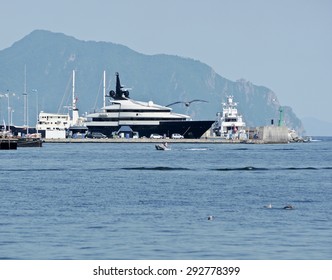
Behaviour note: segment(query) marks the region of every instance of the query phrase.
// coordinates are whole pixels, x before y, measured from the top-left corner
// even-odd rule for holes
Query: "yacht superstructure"
[[[217,113],[217,120],[213,128],[214,133],[215,132],[216,136],[220,136],[227,139],[235,139],[245,135],[245,128],[246,124],[243,120],[242,115],[239,114],[237,108],[238,103],[233,101],[233,96],[229,94],[226,98],[226,102],[221,103],[223,108],[222,113]]]

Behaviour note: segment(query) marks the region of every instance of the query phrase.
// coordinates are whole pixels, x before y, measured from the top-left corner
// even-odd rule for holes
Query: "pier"
[[[197,139],[177,139],[165,138],[161,139],[141,138],[105,138],[101,139],[81,138],[73,138],[51,139],[44,139],[45,143],[160,143],[164,142],[173,143],[214,144],[284,144],[289,143],[288,136],[288,128],[284,126],[280,127],[276,126],[265,126],[263,127],[259,127],[247,130],[249,135],[249,139],[241,139],[237,138],[233,139],[226,139],[223,137],[210,137],[208,136]]]
[[[220,138],[212,138],[190,139],[159,139],[141,138],[137,139],[129,138],[130,139],[122,138],[96,139],[83,138],[81,139],[65,138],[67,139],[45,139],[44,142],[47,143],[129,143],[127,144],[134,143],[161,143],[165,142],[170,143],[176,143],[199,144],[265,144],[264,142],[258,139],[256,140],[251,140],[242,141],[237,139],[233,140],[228,140]]]

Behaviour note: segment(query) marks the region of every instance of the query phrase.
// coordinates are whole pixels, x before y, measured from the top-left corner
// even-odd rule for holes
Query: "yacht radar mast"
[[[112,89],[110,92],[110,96],[115,100],[125,100],[129,98],[129,92],[126,88],[124,91],[123,87],[124,88],[121,84],[118,71],[117,73],[116,71],[116,89],[115,93]]]

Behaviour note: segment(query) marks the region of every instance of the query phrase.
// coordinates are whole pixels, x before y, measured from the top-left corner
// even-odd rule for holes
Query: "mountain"
[[[189,108],[179,104],[172,106],[176,112],[190,114],[193,119],[206,119],[215,120],[217,112],[222,111],[221,102],[225,101],[225,95],[234,95],[234,100],[239,103],[238,109],[242,114],[248,126],[257,126],[270,124],[271,119],[278,120],[280,106],[276,94],[266,87],[262,86],[257,86],[245,80],[231,81],[220,76],[209,66],[197,60],[171,55],[160,54],[156,55],[147,55],[136,52],[125,46],[108,42],[81,41],[66,35],[37,29],[5,50],[0,51],[0,90],[1,94],[16,92],[15,96],[11,94],[9,107],[14,108],[13,119],[15,124],[23,124],[23,97],[25,83],[28,95],[30,125],[35,124],[37,111],[37,100],[39,109],[50,112],[62,111],[64,105],[69,105],[70,99],[72,70],[76,70],[76,91],[78,98],[78,104],[81,114],[95,110],[101,107],[102,101],[102,73],[106,69],[108,81],[108,91],[114,88],[115,82],[115,72],[119,72],[122,83],[131,88],[130,93],[131,98],[144,101],[151,100],[158,104],[165,105],[178,101],[189,101],[195,99],[205,99],[208,103],[194,102]],[[304,130],[302,124],[290,107],[283,106],[284,119],[287,126],[295,129],[301,134]],[[7,120],[7,105],[8,98],[2,97],[0,107],[0,118]]]

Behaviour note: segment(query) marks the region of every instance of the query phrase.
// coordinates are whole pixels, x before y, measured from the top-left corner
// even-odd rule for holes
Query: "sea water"
[[[156,151],[154,144],[112,143],[46,144],[41,148],[20,148],[15,151],[0,150],[0,259],[208,259],[332,259],[332,138],[318,138],[316,142],[306,143],[265,145],[235,144],[171,144],[171,151]],[[293,210],[282,209],[289,204],[293,206]]]

